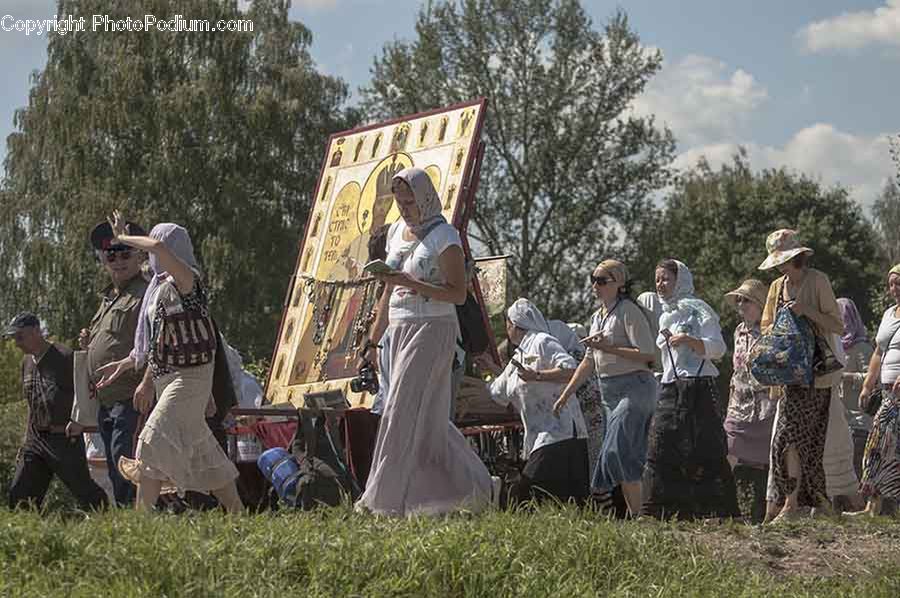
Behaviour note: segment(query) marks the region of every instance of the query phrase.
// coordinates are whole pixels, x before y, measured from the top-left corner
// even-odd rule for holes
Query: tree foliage
[[[16,131],[9,137],[0,220],[0,308],[6,313],[25,308],[40,310],[55,334],[72,338],[97,307],[94,292],[107,282],[91,257],[87,233],[115,207],[146,227],[163,220],[183,223],[191,233],[206,273],[216,316],[229,336],[252,354],[266,355],[274,341],[282,299],[291,273],[327,135],[356,124],[356,111],[344,107],[349,94],[344,82],[318,73],[308,52],[312,34],[301,24],[288,20],[289,0],[255,0],[243,14],[235,1],[181,0],[142,0],[114,4],[100,0],[59,0],[57,13],[75,15],[107,14],[114,19],[151,14],[163,19],[249,19],[254,23],[252,33],[88,32],[50,37],[46,67],[34,75],[28,105],[15,113]]]
[[[586,315],[590,302],[585,273],[603,256],[619,248],[639,224],[653,192],[668,184],[675,143],[668,129],[658,128],[652,117],[634,116],[631,105],[661,66],[661,53],[643,47],[623,12],[616,13],[598,32],[577,0],[448,0],[429,3],[419,14],[414,41],[389,43],[375,61],[371,85],[362,91],[366,113],[373,119],[412,113],[481,96],[490,98],[483,136],[487,142],[471,236],[492,254],[510,253],[513,292],[527,295],[555,318]]]

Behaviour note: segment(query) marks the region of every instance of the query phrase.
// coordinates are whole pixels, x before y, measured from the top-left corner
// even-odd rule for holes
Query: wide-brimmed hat
[[[767,237],[766,246],[769,255],[758,267],[759,270],[768,270],[784,263],[790,260],[794,257],[802,253],[812,254],[813,250],[800,244],[797,231],[789,229],[781,229],[772,233]]]
[[[738,296],[756,302],[760,307],[764,307],[766,302],[768,290],[764,283],[755,279],[747,279],[739,287],[725,294],[726,301],[735,308]]]

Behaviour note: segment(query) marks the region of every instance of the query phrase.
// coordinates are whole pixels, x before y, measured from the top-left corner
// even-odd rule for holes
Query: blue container
[[[257,460],[258,466],[266,479],[271,483],[281,500],[292,501],[296,498],[298,481],[302,475],[299,469],[299,465],[295,458],[284,448],[277,447],[264,451]]]

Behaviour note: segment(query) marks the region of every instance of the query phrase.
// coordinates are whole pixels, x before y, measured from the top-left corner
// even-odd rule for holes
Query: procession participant
[[[465,303],[467,293],[464,255],[459,233],[441,217],[440,200],[428,174],[420,168],[406,168],[395,174],[391,186],[402,218],[389,228],[386,261],[397,273],[376,275],[386,284],[370,334],[364,359],[375,362],[374,352],[389,325],[390,339],[390,383],[378,432],[372,467],[364,493],[357,503],[359,509],[385,515],[439,514],[462,509],[478,510],[490,503],[492,484],[488,471],[457,428],[449,420],[451,393],[451,369],[459,328],[455,306]]]
[[[134,395],[135,405],[141,413],[151,413],[139,436],[135,460],[123,458],[119,461],[120,472],[137,485],[137,509],[152,509],[165,483],[181,491],[211,492],[226,510],[235,514],[243,509],[235,484],[238,473],[207,424],[206,416],[216,414],[213,394],[216,353],[220,350],[217,331],[210,314],[205,286],[189,234],[182,226],[169,223],[156,224],[149,236],[127,235],[123,217],[116,210],[111,220],[113,235],[117,242],[148,252],[154,276],[144,296],[133,350],[129,358],[99,368],[104,375],[97,387],[107,387],[124,372],[147,363],[148,368]]]
[[[516,348],[510,362],[502,370],[486,353],[477,358],[477,363],[497,377],[491,382],[489,390],[492,399],[502,405],[512,404],[519,413],[525,430],[523,454],[527,461],[521,473],[521,480],[510,492],[513,499],[519,501],[550,496],[565,501],[583,502],[589,495],[589,479],[586,425],[577,399],[565,402],[555,409],[556,400],[565,385],[571,378],[578,363],[550,333],[549,326],[538,308],[526,299],[519,298],[507,311],[506,326],[508,338]]]
[[[97,420],[98,431],[103,444],[109,477],[116,503],[121,507],[134,503],[135,487],[118,472],[117,463],[121,457],[133,458],[135,438],[140,415],[133,405],[133,396],[144,372],[130,372],[108,387],[97,389],[96,384],[101,378],[95,371],[101,366],[127,357],[134,345],[134,339],[143,296],[148,286],[141,272],[141,266],[146,258],[145,253],[115,241],[109,223],[104,221],[94,227],[90,235],[90,242],[111,283],[100,294],[100,306],[91,321],[89,329],[82,329],[79,340],[82,348],[87,350],[90,381],[94,390],[92,398],[99,401]],[[130,222],[125,225],[130,234],[145,235],[145,230],[138,225]]]
[[[71,437],[65,435],[74,397],[73,378],[73,352],[63,344],[47,342],[42,333],[39,320],[33,313],[23,312],[13,318],[4,332],[3,337],[12,337],[18,349],[25,353],[21,369],[23,395],[28,407],[27,425],[23,444],[18,453],[16,468],[9,491],[8,502],[10,508],[32,505],[38,507],[42,505],[53,476],[57,476],[74,495],[82,509],[97,509],[107,505],[106,493],[91,478],[86,458],[84,441],[81,434]]]

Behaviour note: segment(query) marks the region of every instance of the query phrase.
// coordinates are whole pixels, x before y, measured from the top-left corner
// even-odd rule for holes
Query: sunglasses
[[[601,276],[597,276],[592,274],[590,277],[591,285],[604,286],[612,281],[612,279],[607,277]]]
[[[109,249],[104,252],[106,261],[110,263],[114,262],[117,258],[123,261],[126,261],[130,259],[132,253],[132,249]]]

